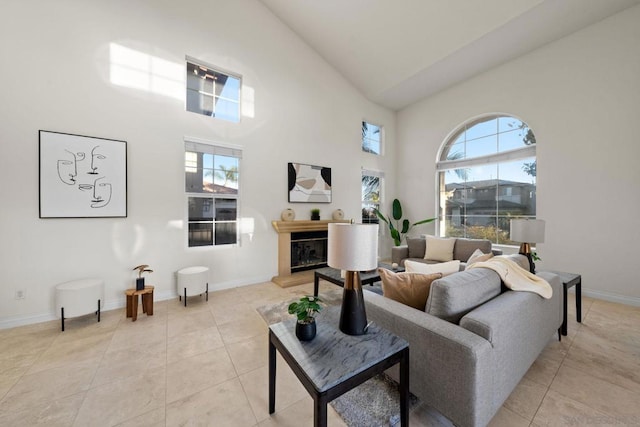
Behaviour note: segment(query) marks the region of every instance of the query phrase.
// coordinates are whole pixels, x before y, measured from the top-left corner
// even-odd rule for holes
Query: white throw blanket
[[[546,299],[551,299],[553,291],[549,283],[542,278],[533,274],[519,266],[517,263],[507,258],[499,256],[500,257],[494,257],[484,262],[476,262],[467,267],[467,269],[478,268],[488,268],[498,273],[505,285],[510,289],[516,291],[526,291],[536,293]]]

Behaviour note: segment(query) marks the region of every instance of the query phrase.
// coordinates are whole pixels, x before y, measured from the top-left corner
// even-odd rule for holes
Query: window
[[[439,186],[439,235],[444,236],[478,238],[486,238],[497,244],[516,245],[509,239],[510,218],[536,218],[536,181],[537,177],[536,142],[534,134],[526,123],[514,117],[502,115],[491,115],[477,118],[459,127],[444,143],[436,166]]]
[[[242,155],[242,151],[236,148],[207,144],[186,139],[185,144],[185,180],[188,209],[188,247],[236,244],[238,240],[238,203],[240,162]]]
[[[362,150],[365,152],[371,153],[379,156],[382,152],[382,127],[369,123],[362,121]]]
[[[187,57],[187,68],[186,109],[189,111],[234,122],[240,122],[240,97],[241,77],[222,72],[197,60]]]
[[[381,193],[383,174],[379,172],[363,170],[362,173],[362,223],[378,223],[379,220],[373,209],[379,209],[381,202]]]

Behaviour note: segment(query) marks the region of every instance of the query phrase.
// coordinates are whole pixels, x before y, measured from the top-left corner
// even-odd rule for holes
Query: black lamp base
[[[345,280],[339,325],[339,329],[344,333],[348,335],[362,335],[366,333],[367,329],[367,321],[363,293],[358,274],[357,272],[347,271]]]

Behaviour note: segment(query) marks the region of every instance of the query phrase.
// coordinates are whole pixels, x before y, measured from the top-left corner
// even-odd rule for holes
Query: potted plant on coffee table
[[[296,315],[297,319],[296,326],[296,335],[299,340],[304,341],[310,341],[316,336],[316,329],[315,316],[322,308],[320,304],[322,302],[319,297],[309,296],[304,296],[299,301],[291,303],[288,307],[288,313]]]

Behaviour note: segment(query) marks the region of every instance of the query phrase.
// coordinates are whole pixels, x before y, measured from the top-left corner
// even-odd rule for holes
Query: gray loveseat
[[[558,333],[562,323],[562,284],[558,276],[551,273],[539,273],[552,285],[553,297],[547,300],[534,293],[507,291],[496,272],[483,267],[453,274],[433,281],[424,312],[371,292],[364,292],[368,319],[406,339],[410,344],[410,389],[419,399],[437,410],[459,426],[486,426],[551,339]],[[524,256],[512,255],[525,269],[529,263]]]
[[[414,261],[426,263],[437,263],[437,261],[424,260],[426,249],[426,240],[423,236],[418,238],[406,238],[407,244],[402,246],[392,247],[392,262],[399,264],[400,266],[404,266],[404,261],[408,259]],[[468,259],[476,249],[480,249],[484,253],[493,252],[494,255],[501,255],[502,251],[498,249],[493,249],[491,241],[482,239],[456,238],[453,251],[453,260],[461,260],[460,271],[464,270]]]

